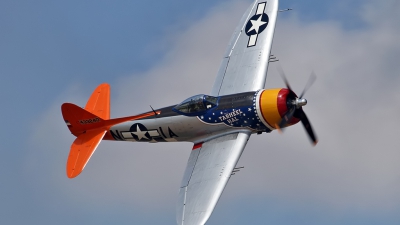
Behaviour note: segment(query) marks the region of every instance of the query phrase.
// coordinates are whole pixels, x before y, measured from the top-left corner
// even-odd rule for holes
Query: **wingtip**
[[[67,177],[70,179],[72,179],[78,176],[79,175],[72,174],[68,174],[68,171],[67,173]]]
[[[66,174],[68,178],[72,179],[78,176],[82,171],[78,172],[74,169],[72,168],[68,168],[68,164],[67,167]]]

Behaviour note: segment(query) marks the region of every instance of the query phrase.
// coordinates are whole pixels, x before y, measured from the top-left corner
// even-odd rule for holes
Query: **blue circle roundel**
[[[145,141],[147,142],[152,140],[152,138],[149,133],[148,130],[143,124],[139,123],[134,123],[130,128],[130,132],[132,136],[132,138],[136,140],[137,141]]]
[[[264,14],[257,14],[250,18],[246,25],[245,30],[246,34],[249,36],[257,34],[260,34],[267,26],[269,22],[269,18],[267,14],[263,13]]]

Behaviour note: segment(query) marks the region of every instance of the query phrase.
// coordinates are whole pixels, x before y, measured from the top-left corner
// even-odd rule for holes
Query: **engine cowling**
[[[263,90],[259,91],[257,95],[256,102],[257,113],[259,117],[264,124],[266,126],[271,129],[277,129],[277,126],[287,112],[291,101],[293,101],[297,98],[296,94],[288,89],[284,88],[278,89],[271,89]],[[294,115],[294,116],[286,126],[290,126],[297,123],[301,120]]]

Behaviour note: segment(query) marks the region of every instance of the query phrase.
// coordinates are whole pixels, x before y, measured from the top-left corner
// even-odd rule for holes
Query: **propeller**
[[[281,121],[277,124],[277,128],[280,130],[288,124],[290,120],[294,117],[299,118],[303,125],[310,139],[315,146],[318,141],[316,136],[308,119],[305,113],[302,108],[304,106],[307,104],[307,100],[302,98],[304,95],[312,85],[316,79],[316,76],[314,72],[312,72],[308,81],[305,87],[300,96],[291,101],[288,101],[287,104],[289,110],[283,117]],[[283,70],[281,67],[277,67],[279,72],[286,85],[287,89],[294,94],[293,90],[291,88]]]

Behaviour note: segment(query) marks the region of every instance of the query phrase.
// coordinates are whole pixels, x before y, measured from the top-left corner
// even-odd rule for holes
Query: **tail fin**
[[[71,133],[77,137],[71,146],[69,156],[67,162],[67,175],[69,178],[73,178],[79,175],[83,170],[92,155],[108,130],[114,125],[128,121],[140,119],[154,115],[153,112],[146,113],[138,115],[114,119],[110,119],[110,86],[107,84],[100,84],[95,90],[88,101],[84,109],[71,103],[64,103],[61,107],[63,117]],[[159,114],[160,110],[155,113]]]

